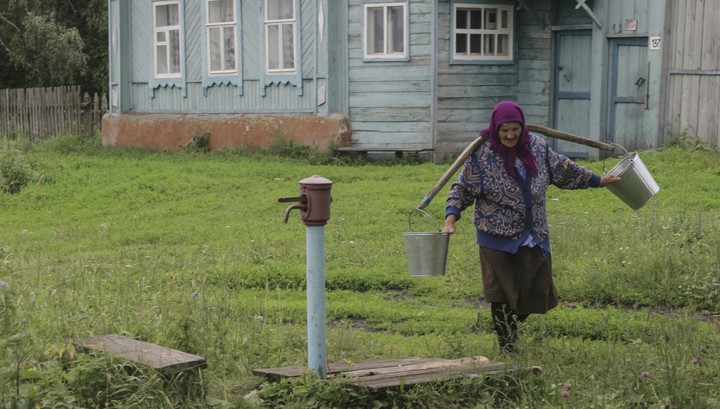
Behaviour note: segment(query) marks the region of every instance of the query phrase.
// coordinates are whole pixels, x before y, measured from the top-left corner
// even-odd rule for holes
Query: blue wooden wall
[[[479,131],[487,125],[492,107],[501,100],[515,100],[524,108],[527,122],[553,126],[555,58],[554,31],[580,28],[592,30],[592,65],[590,73],[589,136],[601,140],[608,134],[608,85],[611,44],[617,38],[662,35],[665,0],[602,0],[586,1],[603,24],[599,26],[572,0],[466,0],[462,2],[496,3],[516,6],[521,2],[532,9],[514,7],[515,59],[508,63],[472,64],[455,63],[450,59],[451,9],[453,0],[392,0],[405,2],[409,11],[409,57],[391,62],[363,59],[363,5],[383,0],[299,0],[301,29],[301,73],[296,82],[267,84],[262,61],[261,0],[240,0],[242,63],[241,84],[203,84],[202,61],[202,0],[182,0],[185,8],[185,75],[179,85],[154,87],[152,77],[151,0],[109,0],[111,112],[240,114],[249,113],[295,113],[326,116],[338,112],[348,117],[354,146],[369,148],[435,148],[435,161],[452,158],[478,136]],[[645,109],[641,127],[643,138],[631,142],[637,146],[652,146],[656,139],[659,94],[652,94],[651,104]],[[659,93],[661,53],[649,53],[650,69],[649,86]],[[637,32],[623,32],[620,28],[627,18],[638,19]],[[628,135],[619,126],[631,122],[618,120],[616,134]]]
[[[551,50],[552,42],[550,29],[541,17],[551,13],[551,0],[541,0],[528,2],[532,7],[533,14],[524,9],[515,12],[515,60],[508,64],[452,64],[450,60],[450,20],[451,0],[440,0],[438,6],[437,53],[437,114],[436,160],[452,159],[478,136],[479,132],[487,126],[493,106],[502,100],[515,100],[523,107],[527,122],[546,124],[550,113],[552,62]],[[504,4],[513,4],[516,2],[504,2]],[[541,16],[539,21],[535,16]]]
[[[408,2],[409,12],[409,59],[405,61],[367,61],[363,59],[363,5],[367,1],[359,0],[349,0],[348,13],[348,76],[349,118],[353,134],[352,138],[354,146],[365,147],[401,147],[416,148],[431,147],[433,142],[431,109],[432,101],[431,94],[432,72],[430,63],[432,51],[430,31],[433,17],[433,0],[412,0]]]
[[[110,30],[126,31],[126,39],[114,49],[111,42],[111,89],[121,94],[127,101],[123,107],[113,107],[112,113],[131,111],[149,113],[326,113],[335,109],[318,97],[317,90],[322,88],[327,92],[328,39],[327,26],[331,18],[328,14],[328,0],[298,0],[300,5],[301,38],[300,55],[302,79],[298,86],[292,84],[276,83],[266,86],[263,80],[263,63],[261,59],[261,1],[239,1],[241,21],[242,73],[242,88],[226,84],[216,84],[206,88],[202,82],[202,31],[204,27],[202,19],[203,0],[184,0],[185,75],[180,86],[152,87],[152,27],[151,23],[152,3],[147,0],[109,0]],[[130,66],[122,79],[119,71],[121,64],[129,62]],[[317,16],[321,8],[324,14],[324,26],[319,28]],[[323,44],[318,44],[321,29],[323,33]]]

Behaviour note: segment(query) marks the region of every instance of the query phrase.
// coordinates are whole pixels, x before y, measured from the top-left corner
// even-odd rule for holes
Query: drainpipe
[[[437,152],[438,127],[437,124],[437,91],[438,75],[437,38],[438,0],[432,0],[431,35],[431,112],[431,135],[432,159],[433,163],[438,163],[440,158]]]

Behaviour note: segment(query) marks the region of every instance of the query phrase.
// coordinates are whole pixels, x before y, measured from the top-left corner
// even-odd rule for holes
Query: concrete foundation
[[[177,150],[189,143],[194,136],[209,134],[210,149],[217,150],[240,146],[249,147],[265,147],[278,143],[292,142],[325,150],[330,144],[335,143],[339,146],[349,146],[350,138],[349,120],[341,114],[333,114],[327,117],[310,115],[280,115],[260,114],[256,115],[230,114],[226,115],[125,113],[118,115],[107,115],[103,118],[102,129],[103,145],[130,148],[143,148],[160,151]]]

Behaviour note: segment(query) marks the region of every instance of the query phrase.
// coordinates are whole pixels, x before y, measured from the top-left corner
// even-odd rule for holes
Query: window
[[[454,29],[453,36],[453,59],[471,61],[509,61],[513,59],[513,6],[456,3],[453,6]]]
[[[177,78],[181,76],[181,44],[180,7],[178,1],[159,1],[153,3],[154,64],[155,68],[154,74],[158,78]]]
[[[407,58],[407,31],[406,16],[407,8],[405,3],[386,3],[382,4],[374,3],[364,5],[364,50],[365,58],[372,59],[378,58],[383,59],[385,58],[390,59]]]
[[[207,0],[206,17],[206,32],[208,73],[212,75],[235,74],[237,70],[236,45],[236,13],[234,0]]]
[[[279,73],[281,74],[294,72],[296,68],[296,48],[295,33],[296,29],[295,4],[295,0],[265,0],[264,30],[265,40],[265,68],[268,73]]]

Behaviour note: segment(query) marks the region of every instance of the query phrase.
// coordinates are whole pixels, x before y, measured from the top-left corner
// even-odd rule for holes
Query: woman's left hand
[[[613,175],[608,174],[608,175],[601,176],[601,178],[599,184],[600,187],[603,187],[607,185],[619,182],[621,179],[619,176]]]

